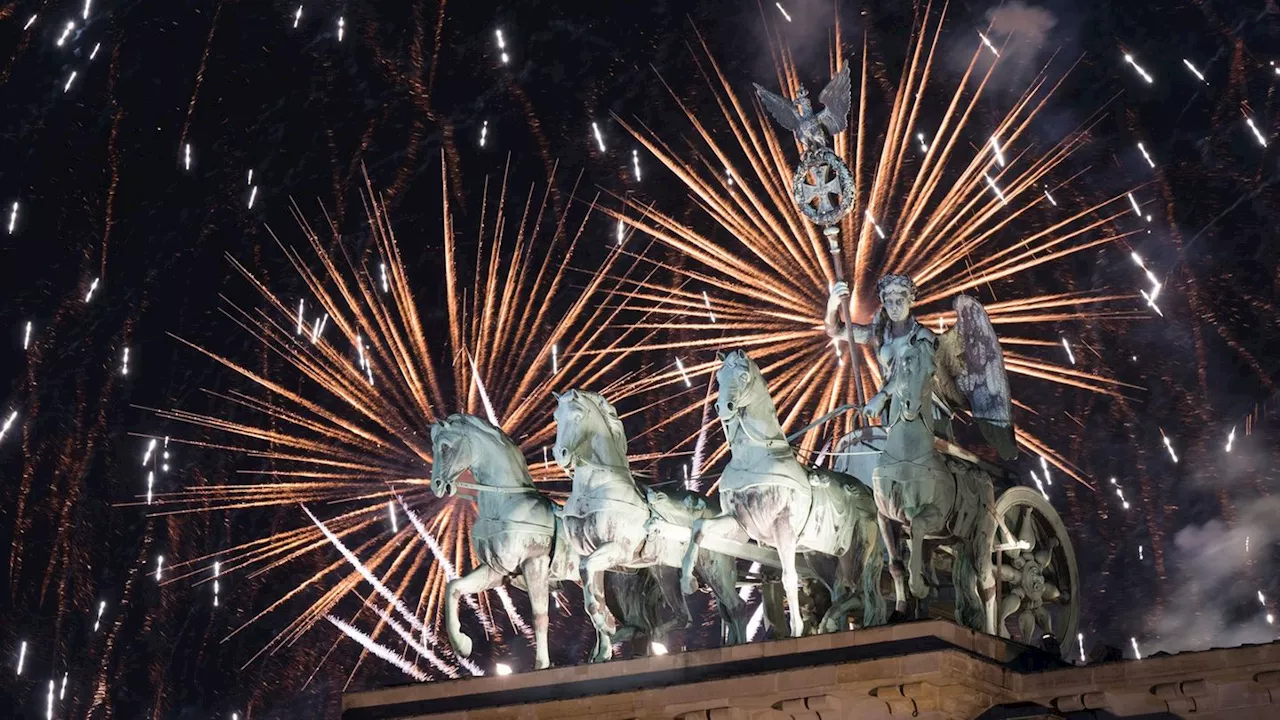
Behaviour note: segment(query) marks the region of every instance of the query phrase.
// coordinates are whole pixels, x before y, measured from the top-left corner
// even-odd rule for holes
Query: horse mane
[[[594,392],[578,390],[578,395],[590,401],[603,417],[607,428],[615,441],[625,454],[627,445],[627,440],[624,428],[616,410],[603,395]]]
[[[492,439],[508,449],[513,450],[523,456],[519,449],[507,435],[488,421],[480,417],[464,413],[456,413],[449,416],[445,421],[449,424],[459,424],[467,426],[488,435]]]

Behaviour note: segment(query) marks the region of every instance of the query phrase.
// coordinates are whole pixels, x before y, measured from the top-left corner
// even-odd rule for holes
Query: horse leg
[[[878,513],[877,519],[880,535],[885,545],[889,560],[889,570],[893,582],[895,594],[895,605],[894,614],[900,618],[905,616],[907,608],[907,597],[904,579],[904,566],[900,555],[901,549],[898,524],[886,516]]]
[[[550,562],[548,555],[526,559],[522,566],[522,572],[527,589],[534,617],[535,639],[535,669],[544,669],[550,666],[547,640]]]
[[[621,565],[631,554],[624,546],[616,542],[609,542],[601,545],[590,555],[581,560],[580,571],[584,592],[584,603],[587,611],[598,631],[611,637],[617,630],[605,605],[602,572]],[[598,646],[595,662],[607,661],[612,653],[612,642],[604,644],[602,640],[602,646]]]
[[[704,536],[708,533],[716,537],[729,537],[739,528],[736,518],[731,515],[722,515],[712,518],[698,518],[694,523],[691,529],[691,537],[683,559],[682,568],[682,589],[685,594],[691,594],[696,591],[696,581],[694,571],[699,555],[699,546]]]
[[[799,599],[799,580],[796,568],[796,553],[797,539],[790,526],[790,522],[785,517],[778,520],[773,533],[782,568],[782,581],[788,603],[791,637],[799,637],[803,636],[803,620],[800,612]]]
[[[462,633],[458,616],[458,601],[462,595],[478,593],[497,587],[504,581],[505,575],[486,565],[482,565],[466,575],[450,581],[446,585],[445,622],[451,645],[458,657],[467,658],[472,652],[472,641],[468,636]]]
[[[908,562],[909,587],[913,596],[919,600],[927,599],[929,592],[929,586],[924,577],[923,566],[925,554],[923,545],[926,535],[941,532],[944,518],[934,505],[926,505],[919,508],[908,509],[907,514],[911,528]]]
[[[655,566],[649,569],[657,582],[663,601],[674,613],[673,619],[668,623],[671,629],[679,628],[686,629],[692,625],[693,619],[685,597],[680,587],[680,579],[675,568],[660,566]]]
[[[705,582],[710,586],[715,597],[722,622],[722,630],[728,630],[723,634],[726,644],[733,645],[746,642],[746,621],[745,614],[746,604],[738,594],[736,586],[736,564],[733,558],[718,553],[700,552],[699,573]]]

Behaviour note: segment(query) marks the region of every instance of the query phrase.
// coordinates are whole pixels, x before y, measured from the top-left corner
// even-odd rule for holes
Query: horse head
[[[936,371],[935,356],[935,342],[930,338],[911,339],[895,363],[892,380],[893,384],[892,392],[893,404],[897,406],[899,417],[911,422],[920,417],[922,409],[930,409],[932,400],[932,380]],[[922,415],[928,420],[932,415],[927,412]]]
[[[465,426],[461,415],[456,414],[432,424],[431,435],[433,450],[432,478],[431,487],[434,494],[438,497],[454,496],[457,491],[456,481],[461,474],[469,469],[474,461],[474,451],[469,434],[465,432]]]
[[[451,496],[457,493],[459,476],[470,470],[476,484],[507,487],[512,484],[532,487],[521,451],[502,431],[486,420],[469,414],[457,413],[432,425],[431,432],[433,447],[432,490],[439,497]]]
[[[727,355],[716,354],[722,365],[715,375],[719,390],[716,404],[718,417],[722,422],[735,418],[740,411],[756,400],[755,394],[763,387],[763,378],[759,369],[751,358],[741,349],[731,352]]]
[[[615,409],[603,396],[592,392],[572,389],[562,394],[554,394],[558,404],[554,414],[557,427],[556,440],[553,453],[557,463],[568,471],[572,471],[575,465],[585,462],[609,465],[625,463],[626,453],[626,439],[623,427]]]

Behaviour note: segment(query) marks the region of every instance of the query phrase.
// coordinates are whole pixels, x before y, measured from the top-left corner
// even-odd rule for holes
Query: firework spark
[[[326,507],[325,518],[218,551],[222,574],[259,571],[304,555],[343,547],[346,561],[331,562],[233,632],[280,608],[284,599],[318,586],[325,591],[262,650],[266,653],[292,642],[328,616],[365,581],[375,581],[382,599],[397,598],[396,616],[424,635],[439,618],[446,582],[476,565],[469,536],[475,512],[465,499],[438,500],[429,492],[431,423],[455,411],[489,415],[533,459],[556,435],[547,402],[552,389],[592,386],[623,400],[642,385],[620,370],[640,334],[614,331],[621,303],[607,303],[606,278],[632,272],[640,263],[616,251],[580,282],[572,265],[591,212],[575,227],[568,216],[549,213],[550,189],[538,200],[531,190],[524,207],[513,212],[504,177],[495,201],[487,186],[475,245],[458,243],[446,192],[443,206],[448,333],[440,339],[424,330],[396,240],[382,207],[371,202],[369,220],[375,240],[363,258],[330,252],[304,222],[309,254],[281,246],[308,289],[307,306],[315,306],[314,344],[298,336],[302,305],[280,297],[238,261],[231,265],[253,285],[258,307],[250,310],[232,302],[226,313],[284,364],[270,377],[207,349],[188,344],[248,382],[248,389],[220,396],[252,419],[238,420],[177,410],[159,411],[161,418],[208,428],[232,438],[226,445],[187,440],[187,444],[238,451],[266,464],[261,477],[155,496],[164,511],[175,514],[271,507]],[[506,592],[497,592],[499,603],[469,601],[495,644],[503,641],[491,618],[500,603],[518,631],[528,630]],[[474,285],[466,288],[458,259],[463,247],[476,247]],[[554,466],[530,462],[535,481],[563,483]],[[470,662],[442,653],[437,671],[447,674]],[[173,573],[195,574],[207,557],[173,565]],[[395,629],[384,619],[367,636],[375,644]],[[398,501],[413,529],[395,521],[391,501]],[[288,389],[291,377],[307,379],[307,395]],[[333,326],[327,338],[318,337],[325,322]],[[366,262],[377,263],[382,275],[366,270]],[[587,346],[609,352],[577,352]]]
[[[988,129],[976,153],[970,143],[986,86],[997,63],[981,69],[976,50],[922,159],[906,152],[918,138],[914,123],[925,104],[940,21],[929,21],[916,32],[886,128],[874,128],[865,100],[855,108],[849,133],[836,136],[833,149],[846,159],[858,188],[853,209],[840,223],[836,253],[852,288],[851,314],[855,322],[870,321],[876,279],[890,272],[910,275],[922,290],[917,300],[918,318],[930,326],[951,315],[943,302],[962,292],[991,290],[1002,299],[986,304],[993,323],[1015,331],[1002,333],[1009,373],[1115,396],[1126,386],[1107,377],[1023,353],[1020,349],[1058,343],[1033,336],[1050,322],[1139,318],[1141,314],[1113,306],[1125,296],[1106,292],[1028,293],[1035,273],[1077,253],[1097,251],[1134,233],[1113,228],[1125,213],[1123,193],[1053,217],[1043,213],[1049,180],[1090,137],[1085,126],[1042,150],[1029,143],[1028,130],[1059,84],[1041,72],[1005,115],[983,120]],[[789,139],[779,138],[760,107],[745,104],[704,46],[707,85],[714,108],[709,114],[679,103],[694,131],[699,160],[687,161],[653,130],[614,118],[685,186],[711,220],[712,228],[697,226],[623,196],[613,216],[688,260],[651,262],[679,276],[673,284],[624,277],[619,285],[630,306],[659,318],[627,327],[679,331],[680,338],[656,338],[643,349],[684,353],[741,347],[750,352],[765,374],[785,428],[795,428],[831,411],[853,395],[853,380],[870,396],[880,379],[875,361],[865,354],[856,379],[831,352],[822,322],[828,293],[837,275],[824,236],[796,213],[791,196]],[[1082,472],[1021,426],[1017,441],[1082,483]],[[801,84],[788,52],[775,48],[782,88],[792,93]],[[693,310],[703,304],[702,287],[715,291],[717,324],[700,318]],[[797,442],[802,452],[814,452],[819,438],[832,432],[831,426],[808,430]],[[1025,146],[994,176],[991,149]],[[717,364],[706,356],[685,365],[690,378],[707,377]],[[875,218],[895,228],[893,244],[871,242],[884,234]],[[833,70],[846,63],[838,38],[830,59]],[[655,385],[683,382],[678,371],[654,379]],[[861,76],[862,98],[873,69],[864,63]],[[676,417],[702,412],[697,405],[676,412]],[[853,419],[847,417],[834,421],[851,430]],[[722,446],[706,464],[724,457]],[[700,427],[683,442],[694,442]],[[708,171],[723,166],[724,175]]]

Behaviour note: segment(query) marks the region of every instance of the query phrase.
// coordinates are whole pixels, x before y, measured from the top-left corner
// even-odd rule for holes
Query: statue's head
[[[456,483],[459,476],[471,467],[474,457],[471,440],[467,433],[461,431],[464,425],[464,419],[459,415],[453,415],[431,425],[431,436],[433,447],[432,480],[431,485],[433,493],[438,497],[453,496],[457,491]]]
[[[807,90],[802,86],[796,96],[795,101],[799,114],[803,117],[809,116],[813,114],[812,110],[812,106],[808,96]]]
[[[894,274],[887,274],[881,278],[877,285],[877,290],[882,306],[891,321],[898,322],[904,321],[910,316],[912,304],[916,295],[916,287],[910,276]]]

